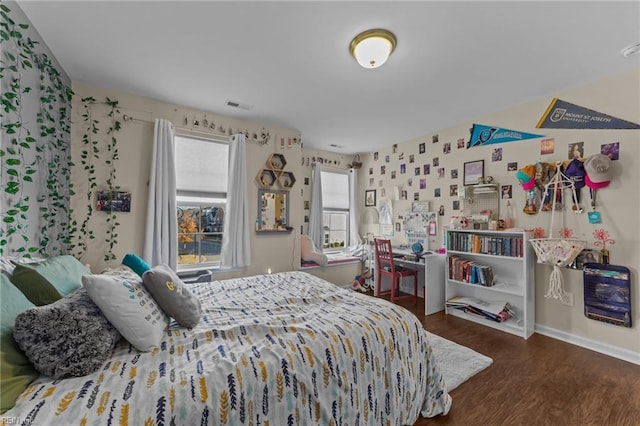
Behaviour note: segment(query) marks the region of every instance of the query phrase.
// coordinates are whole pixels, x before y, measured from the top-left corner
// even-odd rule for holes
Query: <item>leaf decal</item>
[[[144,422],[144,426],[155,426],[155,422],[153,418],[152,417],[148,417]]]
[[[121,409],[121,411],[119,421],[119,426],[128,426],[129,416],[129,404],[124,404]]]
[[[226,391],[222,391],[221,396],[220,394],[219,413],[219,419],[221,424],[227,424],[228,419],[229,403],[229,395]]]
[[[149,373],[146,384],[147,388],[151,388],[154,384],[156,380],[158,374],[157,371],[154,370]]]
[[[165,420],[166,402],[166,398],[163,396],[158,399],[156,406],[156,425],[161,426],[159,425],[164,425]]]
[[[77,399],[81,399],[85,396],[89,389],[93,384],[93,380],[87,380],[83,385],[80,391],[79,391]]]
[[[199,388],[201,401],[204,403],[208,401],[208,393],[206,381],[205,377],[200,377],[199,380]]]
[[[315,363],[314,357],[313,354],[311,350],[308,346],[304,346],[305,351],[307,355],[307,359],[310,367],[313,368]]]
[[[76,392],[75,391],[71,391],[66,394],[65,395],[59,404],[55,413],[56,416],[58,416],[64,412],[72,401],[76,394]]]
[[[234,409],[235,411],[237,402],[236,389],[235,380],[233,374],[229,374],[227,378],[228,388],[229,388],[230,400],[231,403],[230,406],[233,411]]]
[[[169,396],[169,403],[172,414],[174,412],[175,408],[176,395],[175,388],[171,387],[170,389]]]
[[[111,371],[112,373],[116,373],[120,367],[121,361],[117,360],[119,361],[114,362],[111,367]]]
[[[100,399],[99,405],[97,409],[97,414],[100,415],[104,412],[107,406],[108,400],[109,402],[110,393],[109,391],[105,391],[102,395]]]
[[[42,399],[44,399],[52,395],[54,392],[56,388],[55,386],[50,386],[45,392],[42,397]]]
[[[284,380],[283,375],[281,372],[277,372],[276,377],[276,392],[278,400],[279,401],[281,401],[283,397],[284,389]]]
[[[268,373],[266,365],[267,364],[263,361],[259,361],[259,365],[261,373],[261,377],[263,382],[266,382],[268,378]]]
[[[131,380],[128,384],[125,390],[125,392],[123,396],[123,400],[126,401],[131,397],[134,384],[135,384],[135,380]]]

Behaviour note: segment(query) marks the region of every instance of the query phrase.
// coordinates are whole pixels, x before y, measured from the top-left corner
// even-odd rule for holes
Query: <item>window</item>
[[[323,227],[324,231],[323,244],[323,250],[328,251],[337,251],[349,246],[349,178],[348,173],[321,171],[323,206]]]
[[[223,230],[223,225],[227,194],[228,164],[228,144],[222,141],[202,139],[177,134],[175,138],[176,156],[176,170],[178,233],[178,269],[184,269],[194,266],[219,266]]]

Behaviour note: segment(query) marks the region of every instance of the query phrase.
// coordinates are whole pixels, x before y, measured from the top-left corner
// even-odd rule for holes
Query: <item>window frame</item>
[[[336,253],[344,250],[350,246],[350,210],[351,208],[349,196],[349,170],[329,170],[325,168],[321,168],[321,173],[329,173],[343,175],[347,176],[347,190],[346,194],[348,207],[344,208],[332,207],[325,207],[324,189],[326,184],[325,179],[322,179],[323,195],[322,217],[323,219],[323,252],[328,253]],[[331,228],[327,225],[325,223],[324,219],[326,215],[330,215],[333,214],[345,214],[345,237],[344,246],[334,247],[326,247],[324,243],[326,235],[331,233]],[[328,244],[332,244],[330,240]]]
[[[220,245],[222,245],[222,239],[224,234],[223,225],[221,231],[209,232],[204,231],[207,228],[201,228],[202,224],[202,215],[206,208],[213,209],[214,207],[223,208],[223,214],[226,214],[227,196],[228,192],[214,192],[181,190],[176,188],[176,208],[179,209],[186,207],[191,208],[198,208],[198,237],[194,243],[198,260],[203,256],[201,252],[202,235],[220,235]],[[192,263],[177,263],[177,269],[179,272],[192,271],[206,269],[220,269],[220,256],[219,254],[217,260],[211,261]],[[209,136],[199,135],[195,135],[188,131],[176,131],[176,136],[182,138],[208,143],[213,143],[226,145],[228,151],[229,141],[219,138],[214,135]],[[180,227],[178,222],[178,237],[180,234]],[[174,148],[178,151],[178,143]],[[227,191],[228,191],[228,180],[227,182]]]

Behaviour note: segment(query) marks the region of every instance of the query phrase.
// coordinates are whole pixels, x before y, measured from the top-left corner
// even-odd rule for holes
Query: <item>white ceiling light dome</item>
[[[384,29],[371,29],[363,32],[357,35],[350,43],[350,53],[363,68],[372,69],[379,67],[385,63],[395,48],[397,43],[395,35],[389,31]]]

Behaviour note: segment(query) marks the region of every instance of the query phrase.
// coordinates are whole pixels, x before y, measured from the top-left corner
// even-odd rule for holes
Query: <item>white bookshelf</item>
[[[534,333],[535,315],[535,294],[534,290],[535,256],[529,241],[529,233],[522,231],[493,231],[462,229],[446,229],[447,257],[445,271],[445,301],[458,296],[470,297],[493,302],[508,302],[516,315],[507,321],[497,322],[474,315],[452,307],[446,307],[446,313],[519,336],[526,339]],[[479,264],[491,266],[495,279],[494,286],[485,286],[470,283],[460,279],[455,279],[450,270],[452,264],[450,260],[452,256]],[[507,239],[513,249],[513,241],[521,240],[522,252],[511,251],[511,255],[506,255],[503,247],[498,245],[499,240],[504,245]],[[481,244],[493,240],[496,245]]]

